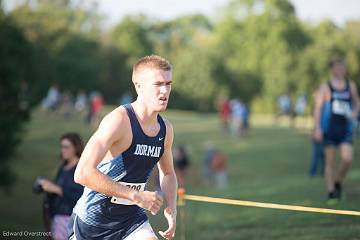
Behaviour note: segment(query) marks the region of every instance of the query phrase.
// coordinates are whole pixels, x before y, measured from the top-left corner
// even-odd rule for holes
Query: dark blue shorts
[[[338,146],[342,144],[348,143],[349,144],[353,144],[353,137],[351,132],[344,133],[334,132],[324,133],[324,139],[323,144],[326,146],[332,145],[333,146]]]
[[[125,238],[142,225],[146,220],[142,222],[137,222],[130,227],[132,228],[126,229],[108,229],[100,227],[89,225],[82,221],[77,215],[73,213],[71,219],[68,229],[69,229],[68,239],[85,240],[121,240]]]

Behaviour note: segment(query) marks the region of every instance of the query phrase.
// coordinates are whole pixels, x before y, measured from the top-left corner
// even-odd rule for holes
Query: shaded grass
[[[222,134],[215,114],[201,114],[184,111],[169,111],[164,115],[173,122],[175,133],[175,145],[182,143],[186,144],[191,155],[191,167],[188,174],[187,185],[187,193],[245,200],[322,207],[326,207],[323,178],[308,178],[307,173],[309,165],[311,145],[308,130],[296,130],[284,127],[273,127],[263,121],[253,126],[248,138],[240,139]],[[278,210],[231,206],[187,201],[185,209],[186,213],[186,239],[360,239],[360,218],[356,217],[309,213],[301,213]],[[0,193],[1,230],[25,230],[38,231],[42,230],[41,213],[42,196],[33,195],[31,191],[33,182],[38,174],[52,179],[60,162],[58,158],[58,138],[67,131],[77,131],[87,140],[93,131],[84,124],[80,115],[66,121],[61,115],[48,114],[38,110],[33,114],[33,118],[23,142],[13,160],[13,167],[19,177],[11,194]],[[224,191],[203,183],[201,175],[201,165],[205,144],[210,141],[228,155],[229,187]],[[334,207],[338,209],[360,210],[360,163],[356,160],[360,153],[356,142],[355,160],[345,185],[345,200]],[[164,229],[166,225],[162,216],[150,217],[155,230]],[[182,227],[180,222],[178,228]]]

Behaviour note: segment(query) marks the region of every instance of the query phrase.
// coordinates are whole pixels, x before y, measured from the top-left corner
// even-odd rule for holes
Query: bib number
[[[351,112],[351,109],[349,103],[344,101],[338,100],[334,100],[332,106],[332,111],[334,114],[346,116]]]
[[[145,183],[133,183],[121,182],[117,182],[120,184],[129,188],[133,190],[140,191],[144,191],[145,189]],[[134,205],[136,204],[127,199],[122,198],[112,197],[110,201],[112,202],[110,203],[125,205]]]

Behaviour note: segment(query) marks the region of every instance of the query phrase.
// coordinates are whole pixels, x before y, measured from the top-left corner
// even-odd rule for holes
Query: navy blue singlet
[[[352,98],[351,94],[349,81],[346,81],[346,86],[343,90],[338,90],[333,87],[329,80],[328,84],[331,94],[331,99],[324,104],[322,118],[322,126],[324,133],[324,145],[338,145],[344,143],[352,143],[352,123],[347,116],[347,115],[351,114],[352,108]]]
[[[73,220],[75,220],[72,227],[73,232],[69,235],[75,235],[77,239],[122,239],[129,235],[147,220],[145,210],[125,199],[121,199],[99,193],[85,187],[84,192],[74,208]],[[111,161],[100,163],[97,167],[98,170],[110,177],[115,181],[134,189],[142,191],[145,190],[145,186],[153,168],[160,159],[164,151],[164,144],[166,133],[166,127],[162,117],[158,114],[158,121],[160,125],[160,132],[154,137],[147,136],[143,131],[134,111],[131,104],[124,105],[130,120],[133,138],[129,148]]]

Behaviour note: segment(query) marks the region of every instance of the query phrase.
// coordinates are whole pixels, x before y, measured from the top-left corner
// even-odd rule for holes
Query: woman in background
[[[67,230],[71,217],[72,211],[77,201],[82,194],[83,190],[82,186],[74,182],[74,172],[84,147],[81,137],[76,133],[66,133],[60,139],[60,143],[61,153],[60,157],[63,162],[59,169],[56,177],[54,181],[43,179],[39,180],[39,184],[46,193],[48,198],[47,201],[49,205],[49,213],[51,221],[51,231],[53,239],[58,240],[67,239]]]

